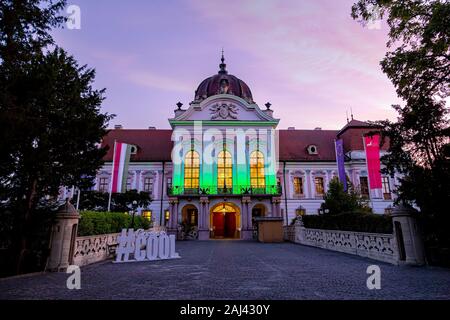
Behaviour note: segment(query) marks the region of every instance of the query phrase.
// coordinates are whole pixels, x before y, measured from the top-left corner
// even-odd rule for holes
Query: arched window
[[[232,188],[233,184],[232,174],[233,166],[232,157],[229,151],[221,151],[218,156],[218,188],[221,189],[225,189]]]
[[[265,186],[265,176],[264,161],[264,157],[263,153],[259,151],[256,151],[251,154],[250,159],[250,175],[251,187],[254,188],[264,188]]]
[[[199,154],[194,151],[189,151],[186,155],[184,163],[184,185],[185,189],[197,189],[199,186],[200,164]]]

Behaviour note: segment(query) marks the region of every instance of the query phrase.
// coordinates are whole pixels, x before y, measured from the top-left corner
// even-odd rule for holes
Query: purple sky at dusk
[[[95,68],[97,72],[95,87],[107,89],[103,110],[117,115],[110,125],[121,124],[126,128],[144,128],[151,126],[170,128],[167,119],[172,117],[175,104],[180,100],[186,108],[194,97],[194,92],[202,80],[218,72],[221,47],[224,47],[228,71],[246,82],[252,91],[254,99],[262,109],[267,101],[272,102],[275,117],[281,119],[279,128],[295,127],[305,129],[320,127],[324,129],[339,129],[345,124],[346,112],[351,106],[356,119],[362,120],[395,119],[395,115],[390,106],[401,102],[397,97],[393,86],[380,69],[379,62],[386,52],[387,28],[383,23],[381,30],[364,28],[350,17],[351,6],[355,0],[260,0],[246,1],[240,0],[214,1],[198,0],[182,1],[132,0],[128,1],[104,0],[69,0],[69,4],[77,4],[81,9],[81,30],[62,29],[54,32],[56,42],[76,57],[79,62]]]

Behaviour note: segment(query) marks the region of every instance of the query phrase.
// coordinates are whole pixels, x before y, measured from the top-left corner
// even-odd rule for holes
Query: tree
[[[398,171],[403,174],[398,192],[398,201],[419,206],[424,221],[427,246],[450,247],[450,217],[447,206],[450,200],[449,127],[448,109],[446,103],[450,90],[450,2],[435,0],[413,0],[409,1],[395,0],[359,0],[352,8],[352,17],[364,23],[374,18],[385,18],[390,31],[387,46],[392,49],[386,55],[381,64],[382,69],[395,86],[397,93],[405,102],[405,106],[393,106],[399,115],[396,122],[386,120],[377,122],[385,127],[382,132],[384,142],[389,141],[390,153],[383,157],[382,161],[386,166],[385,173],[393,174]]]
[[[84,66],[79,66],[74,58],[58,47],[50,48],[53,40],[49,32],[52,28],[60,25],[65,19],[57,14],[65,6],[65,1],[9,0],[0,2],[0,181],[0,199],[4,207],[14,213],[14,233],[17,237],[13,242],[13,250],[17,257],[16,261],[17,273],[22,272],[22,263],[29,250],[29,236],[33,229],[33,217],[39,202],[45,197],[56,197],[60,187],[76,185],[82,188],[91,185],[91,179],[85,178],[95,175],[106,152],[99,144],[106,133],[106,127],[112,115],[101,113],[100,109],[104,96],[104,90],[97,90],[92,87],[95,77],[95,71]]]
[[[321,205],[323,210],[327,210],[327,214],[333,215],[343,213],[366,212],[371,212],[371,209],[367,205],[366,201],[354,190],[353,186],[349,182],[349,188],[347,193],[344,189],[344,185],[335,177],[330,181],[328,190],[324,197],[325,202]]]

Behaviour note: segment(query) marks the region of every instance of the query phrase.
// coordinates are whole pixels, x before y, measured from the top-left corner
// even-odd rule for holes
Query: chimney
[[[115,124],[114,129],[118,130],[123,129],[123,126],[119,124],[117,125],[116,126]]]
[[[316,127],[317,128],[313,129],[319,131],[323,129],[320,127]]]
[[[151,130],[156,130],[156,127],[152,126],[149,126],[148,129]]]
[[[294,127],[288,127],[288,130],[291,131],[296,130],[296,128]]]

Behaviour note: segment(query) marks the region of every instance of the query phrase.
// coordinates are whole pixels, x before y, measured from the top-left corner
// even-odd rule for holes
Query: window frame
[[[262,189],[266,187],[265,166],[265,159],[264,155],[261,151],[257,150],[250,153],[250,184],[251,188]]]
[[[198,189],[200,186],[200,158],[199,153],[194,150],[190,150],[192,151],[187,152],[184,158],[184,188],[190,190]]]

